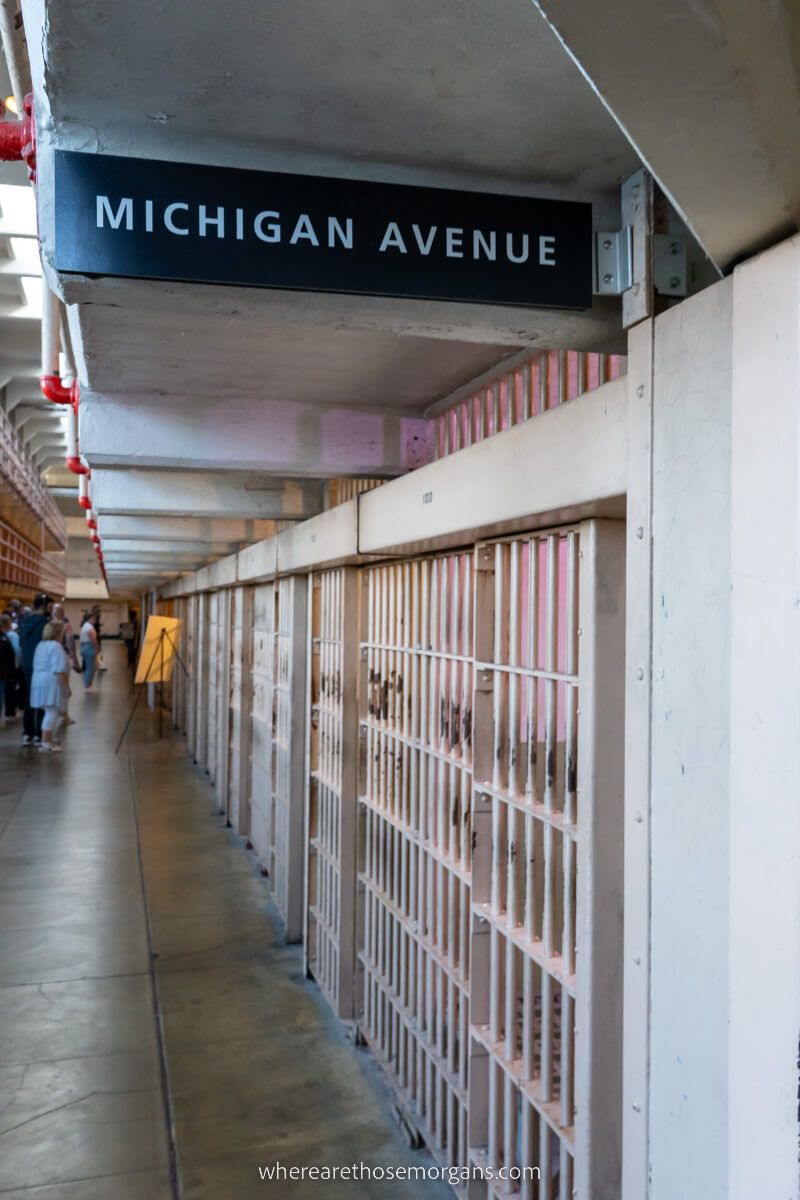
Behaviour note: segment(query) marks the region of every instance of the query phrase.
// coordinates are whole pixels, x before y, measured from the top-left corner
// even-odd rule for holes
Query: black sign
[[[56,269],[71,273],[555,308],[586,308],[592,301],[591,205],[580,203],[208,166],[59,151],[55,152]]]

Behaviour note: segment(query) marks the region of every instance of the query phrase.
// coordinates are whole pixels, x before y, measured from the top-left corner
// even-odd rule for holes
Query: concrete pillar
[[[715,1200],[727,1195],[727,1081],[729,759],[731,282],[727,279],[659,317],[654,323],[652,393],[652,647],[650,830],[651,867],[649,1103],[649,1200]]]
[[[632,333],[629,433],[642,471],[631,471],[629,565],[638,545],[650,559],[651,594],[634,571],[628,601],[628,698],[626,887],[624,1200],[798,1199],[798,1031],[800,1023],[800,380],[800,239],[794,238],[739,267],[734,275]]]
[[[798,1197],[798,1035],[800,1019],[800,239],[794,238],[738,268],[733,283],[732,569],[730,859],[730,1010],[728,1015],[730,1200],[749,1200],[757,1196],[794,1200]]]

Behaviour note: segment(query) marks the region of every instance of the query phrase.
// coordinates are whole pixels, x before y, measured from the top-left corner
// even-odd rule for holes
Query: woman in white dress
[[[37,647],[34,655],[30,697],[30,708],[45,710],[42,725],[42,740],[39,750],[44,753],[58,752],[62,748],[54,739],[63,715],[67,708],[67,700],[70,694],[69,681],[70,662],[61,642],[63,626],[60,622],[51,621],[44,628],[41,641]]]

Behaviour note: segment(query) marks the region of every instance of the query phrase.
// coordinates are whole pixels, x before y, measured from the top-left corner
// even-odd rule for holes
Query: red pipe
[[[63,384],[59,375],[42,375],[39,380],[41,391],[45,398],[56,404],[71,404],[76,411],[79,399],[79,387],[77,381],[67,388]]]
[[[24,160],[27,166],[29,178],[34,183],[36,179],[36,127],[32,93],[24,97],[23,110],[18,121],[0,120],[0,161]],[[68,388],[64,386],[58,374],[40,376],[40,388],[45,398],[56,404],[71,404],[77,416],[79,400],[79,388],[77,380]],[[66,466],[74,474],[87,476],[91,473],[89,468],[83,464],[78,456],[71,456],[66,459]],[[87,497],[79,499],[80,506],[85,509],[91,508],[91,500]],[[0,101],[0,117],[5,116],[6,106]]]
[[[36,181],[36,132],[32,93],[24,97],[23,112],[19,120],[0,121],[0,160],[5,161],[24,160],[28,168],[29,180]],[[6,113],[5,104],[0,109],[0,117]]]
[[[45,398],[54,403],[71,405],[77,418],[80,396],[80,388],[77,380],[68,388],[63,385],[59,375],[42,375],[40,379],[40,388]],[[90,475],[90,469],[82,463],[79,456],[71,456],[66,458],[66,466],[74,475]]]

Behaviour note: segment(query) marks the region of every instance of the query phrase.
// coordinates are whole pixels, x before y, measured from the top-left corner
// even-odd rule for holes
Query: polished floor
[[[183,740],[165,726],[165,739],[157,740],[155,718],[141,707],[119,756],[113,750],[133,698],[120,646],[107,642],[98,694],[83,696],[77,675],[64,754],[49,757],[20,746],[20,721],[0,731],[0,1195],[5,1200],[207,1200],[238,1200],[253,1197],[380,1197],[384,1200],[433,1200],[451,1194],[442,1182],[261,1181],[258,1167],[365,1164],[369,1167],[424,1166],[428,1160],[407,1148],[391,1116],[389,1099],[369,1055],[350,1046],[302,970],[300,949],[283,945],[255,864],[216,812],[208,777],[190,763]]]

